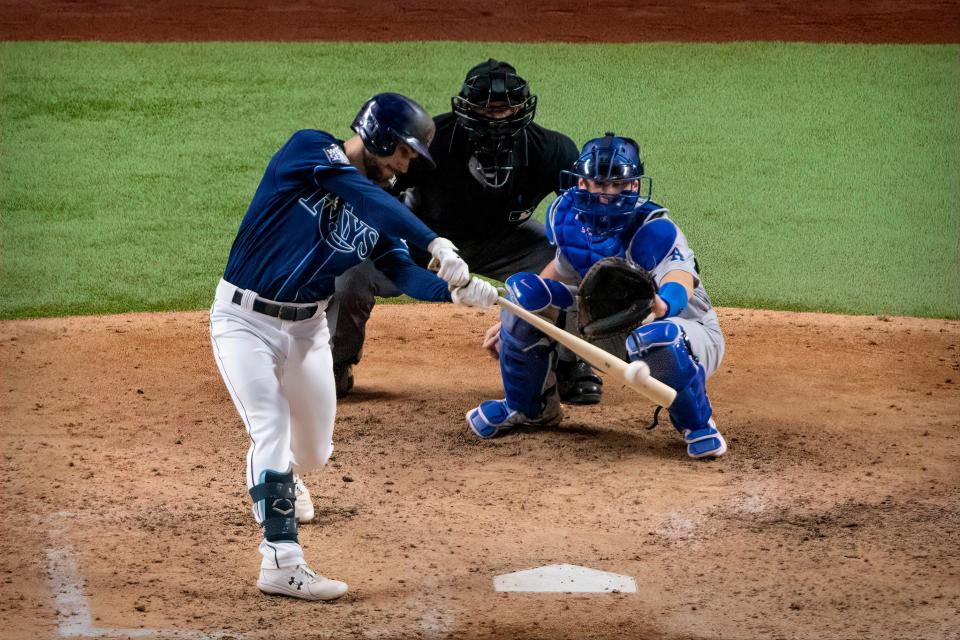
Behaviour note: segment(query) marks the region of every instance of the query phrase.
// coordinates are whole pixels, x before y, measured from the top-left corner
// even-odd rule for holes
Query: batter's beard
[[[363,161],[366,176],[373,182],[380,186],[390,188],[396,181],[396,174],[379,163],[378,157],[364,150]]]

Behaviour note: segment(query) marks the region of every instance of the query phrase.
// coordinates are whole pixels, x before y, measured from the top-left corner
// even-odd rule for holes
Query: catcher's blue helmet
[[[637,142],[630,138],[618,136],[608,131],[603,137],[592,139],[585,144],[574,166],[561,174],[561,185],[569,193],[578,218],[593,236],[608,237],[620,231],[633,219],[635,208],[649,200],[652,186],[650,178],[644,175],[644,167]],[[594,184],[583,184],[581,180]],[[593,191],[587,188],[593,186]]]
[[[435,163],[429,152],[429,146],[435,132],[435,125],[429,113],[420,105],[412,99],[397,93],[380,93],[367,100],[361,108],[354,120],[351,127],[361,138],[367,150],[378,156],[391,156],[400,141],[406,143],[435,167]]]

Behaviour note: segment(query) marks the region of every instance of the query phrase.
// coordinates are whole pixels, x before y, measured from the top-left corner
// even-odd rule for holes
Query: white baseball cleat
[[[257,585],[260,591],[266,594],[288,596],[312,601],[323,600],[332,600],[340,597],[347,592],[348,587],[346,583],[330,579],[316,574],[306,565],[299,565],[294,567],[275,569],[261,569]]]
[[[310,523],[314,520],[315,514],[311,496],[309,491],[299,476],[295,473],[294,478],[296,499],[295,504],[295,513],[298,524]]]

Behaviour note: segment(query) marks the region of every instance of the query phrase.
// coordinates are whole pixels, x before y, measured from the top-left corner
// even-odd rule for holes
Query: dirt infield
[[[399,40],[463,40],[521,42],[614,42],[669,41],[714,42],[749,40],[880,43],[960,43],[960,3],[940,0],[901,2],[893,0],[778,0],[746,2],[741,0],[659,0],[645,3],[626,0],[550,0],[535,3],[504,0],[480,1],[392,0],[300,0],[296,2],[263,3],[256,0],[157,0],[145,3],[121,0],[0,0],[0,39],[160,41],[253,40],[307,41],[318,40],[394,41]]]
[[[319,605],[261,596],[255,589],[260,531],[250,518],[242,478],[247,439],[211,359],[205,313],[149,314],[0,323],[2,481],[8,514],[2,521],[0,620],[5,638],[39,638],[102,629],[204,633],[249,638],[957,638],[960,627],[960,516],[956,507],[960,486],[960,322],[720,310],[729,341],[727,358],[710,385],[717,416],[732,449],[726,459],[691,462],[669,424],[645,431],[652,408],[628,390],[609,384],[601,406],[569,408],[561,425],[482,442],[467,433],[464,410],[500,393],[497,366],[476,345],[494,312],[464,311],[444,304],[378,307],[355,394],[339,406],[334,463],[310,476],[320,520],[301,529],[308,558],[321,570],[351,583],[351,593],[337,604]],[[639,593],[610,595],[494,594],[493,575],[554,563],[579,564],[634,576]]]
[[[350,583],[351,593],[333,605],[264,597],[255,590],[260,532],[250,516],[242,469],[248,441],[210,355],[206,312],[0,322],[0,476],[7,513],[0,521],[0,637],[298,638],[781,639],[960,639],[960,322],[720,309],[729,351],[709,390],[731,452],[718,462],[692,462],[669,423],[647,432],[652,407],[628,390],[610,383],[599,407],[569,407],[562,424],[481,442],[468,432],[462,414],[480,400],[501,396],[497,366],[476,345],[495,314],[438,305],[380,306],[374,314],[355,393],[338,407],[335,460],[322,472],[307,475],[318,510],[317,522],[300,529],[307,556],[316,569]],[[696,2],[554,1],[531,6],[521,2],[406,2],[315,0],[270,5],[249,1],[0,0],[0,40],[44,39],[129,41],[462,39],[529,42],[789,40],[819,42],[960,42],[960,4],[953,2]],[[639,583],[636,594],[496,594],[491,581],[500,574],[560,562],[631,575]]]

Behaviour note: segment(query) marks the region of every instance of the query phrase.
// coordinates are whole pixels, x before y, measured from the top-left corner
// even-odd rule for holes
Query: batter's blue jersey
[[[357,171],[349,162],[338,140],[326,132],[314,130],[302,130],[295,133],[270,161],[233,244],[223,278],[237,287],[254,291],[263,298],[285,302],[312,302],[332,296],[335,277],[367,258],[371,258],[390,275],[413,284],[421,299],[449,300],[445,284],[427,272],[417,273],[402,237],[423,249],[437,236],[400,203]]]

